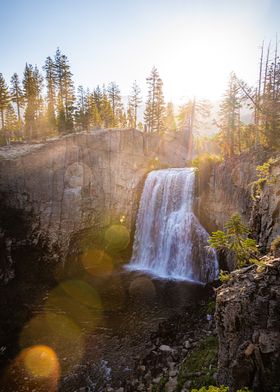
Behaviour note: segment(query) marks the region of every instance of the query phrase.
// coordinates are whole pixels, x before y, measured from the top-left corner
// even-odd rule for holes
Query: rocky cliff
[[[113,129],[74,134],[42,144],[0,148],[0,201],[1,205],[0,224],[0,245],[2,249],[0,263],[0,279],[7,281],[14,275],[14,254],[17,247],[30,245],[41,250],[44,255],[49,254],[53,261],[63,263],[69,254],[86,237],[94,238],[106,227],[114,223],[122,222],[130,233],[133,228],[138,205],[138,200],[146,174],[154,168],[165,167],[184,167],[188,158],[188,142],[185,135],[179,131],[164,135],[154,134],[144,134],[135,130],[117,130]]]
[[[265,182],[259,198],[255,202],[251,196],[252,182],[257,179],[257,174],[256,167],[267,161],[272,154],[268,151],[261,150],[243,154],[219,164],[207,165],[201,168],[198,178],[198,215],[202,223],[210,232],[214,230],[221,229],[232,214],[239,213],[249,225],[262,250],[265,251],[269,248],[271,242],[276,236],[280,234],[280,203],[279,199],[280,191],[280,159],[276,164],[271,166],[271,175],[275,177],[272,184]]]
[[[219,344],[218,380],[221,384],[230,386],[233,391],[245,386],[257,392],[278,392],[280,388],[279,374],[280,368],[280,259],[268,260],[264,267],[252,266],[233,273],[230,281],[217,290],[216,321]]]

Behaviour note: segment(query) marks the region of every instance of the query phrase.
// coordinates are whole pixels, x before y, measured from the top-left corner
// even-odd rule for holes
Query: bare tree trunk
[[[263,65],[263,58],[264,46],[264,42],[262,43],[261,52],[260,62],[259,73],[259,77],[257,94],[256,99],[258,105],[255,109],[255,121],[256,131],[255,146],[257,147],[259,144],[259,135],[260,117],[260,113],[258,109],[259,106],[260,108],[261,94],[261,85],[262,81]]]
[[[1,116],[2,128],[3,130],[5,125],[4,120],[4,111],[2,107],[1,112]]]

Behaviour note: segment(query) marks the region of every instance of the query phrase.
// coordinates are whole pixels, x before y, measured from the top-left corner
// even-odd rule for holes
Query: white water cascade
[[[215,251],[207,246],[208,233],[201,225],[193,212],[195,173],[194,168],[173,169],[151,171],[146,180],[140,203],[137,220],[132,259],[128,266],[129,270],[140,270],[162,278],[184,280],[204,283],[216,280],[218,273],[218,264]]]

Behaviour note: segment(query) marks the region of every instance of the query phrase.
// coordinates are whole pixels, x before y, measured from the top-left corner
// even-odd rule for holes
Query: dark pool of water
[[[41,304],[34,307],[30,321],[26,323],[19,334],[19,347],[24,348],[42,344],[52,347],[57,354],[61,369],[60,386],[60,391],[66,392],[75,391],[79,388],[86,387],[93,391],[98,389],[98,385],[110,380],[114,383],[130,375],[133,371],[135,362],[139,357],[143,357],[150,349],[150,334],[157,329],[159,324],[170,317],[183,311],[186,306],[198,302],[204,294],[203,286],[185,282],[161,280],[149,276],[140,272],[129,272],[121,270],[109,276],[96,278],[83,276],[60,283],[53,289],[48,292]]]

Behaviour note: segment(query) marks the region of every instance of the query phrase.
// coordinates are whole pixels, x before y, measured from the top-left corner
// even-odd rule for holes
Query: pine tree
[[[92,127],[100,127],[101,125],[101,119],[100,115],[96,102],[96,98],[95,91],[92,93],[88,93],[87,98],[87,106],[88,118],[89,126]],[[99,108],[101,107],[101,100],[100,102]],[[99,103],[99,102],[97,99],[98,103]]]
[[[9,103],[6,109],[5,114],[5,128],[3,131],[3,132],[6,142],[7,145],[10,145],[11,137],[15,136],[15,132],[18,130],[18,126],[19,122],[18,122],[16,114],[12,104],[10,103]]]
[[[94,99],[95,105],[99,113],[101,112],[102,100],[103,96],[102,91],[99,85],[95,88],[95,89],[93,93],[93,97]]]
[[[39,72],[38,68],[31,65],[26,64],[24,73],[23,86],[24,96],[26,104],[25,115],[25,126],[27,133],[30,138],[35,136],[34,130],[35,131],[38,124],[37,120],[41,117],[43,104],[41,93],[42,91],[43,79]]]
[[[129,102],[127,112],[127,124],[128,128],[135,128],[135,118],[133,114],[133,106],[129,100]]]
[[[162,88],[163,83],[159,76],[158,70],[154,67],[153,68],[150,75],[146,80],[148,85],[148,98],[146,102],[146,107],[144,115],[145,121],[145,127],[149,133],[150,132],[159,131],[163,129],[164,121],[164,116],[165,108],[163,95]]]
[[[165,106],[162,88],[163,87],[163,83],[161,79],[159,78],[158,78],[156,86],[156,130],[158,131],[162,131],[164,130],[165,112]]]
[[[228,85],[228,88],[226,92],[223,100],[220,106],[220,124],[222,140],[223,147],[225,156],[230,157],[235,154],[235,148],[237,143],[239,143],[238,138],[238,132],[240,124],[240,113],[241,101],[239,93],[239,87],[236,78],[235,74],[231,73]]]
[[[264,123],[263,130],[266,144],[275,148],[280,147],[280,61],[278,55],[278,50],[277,39],[276,43],[273,61],[268,65],[265,74],[264,84],[265,86],[263,93],[261,105],[262,113],[263,111]]]
[[[168,102],[166,108],[166,109],[165,128],[168,130],[175,131],[176,129],[176,122],[174,112],[174,107],[172,102]]]
[[[102,94],[100,111],[100,115],[102,123],[102,126],[106,128],[115,126],[115,119],[113,110],[107,95],[107,92],[105,86],[103,86],[103,90]]]
[[[10,103],[7,108],[6,110],[5,119],[5,127],[9,132],[13,133],[18,130],[18,121],[17,116],[14,109],[12,104]]]
[[[87,94],[82,86],[78,86],[77,97],[77,102],[75,115],[75,119],[77,126],[83,130],[89,129],[88,128],[88,118],[89,120],[88,111],[88,104],[87,102],[88,98]]]
[[[119,125],[118,117],[119,117],[121,109],[122,109],[121,98],[119,86],[114,82],[111,82],[108,87],[107,91],[108,93],[108,97],[113,113],[113,122],[112,126],[116,127],[117,126]]]
[[[56,102],[56,69],[54,60],[50,57],[47,57],[44,67],[47,91],[47,115],[46,113],[47,119],[47,123],[48,127],[52,130],[56,128],[56,116],[55,112]]]
[[[57,49],[55,57],[55,63],[56,83],[58,91],[58,101],[57,105],[58,117],[58,128],[60,132],[69,132],[73,130],[74,120],[73,122],[74,112],[74,103],[75,99],[74,88],[74,84],[72,78],[72,74],[70,70],[69,62],[67,56],[63,55],[59,49]]]
[[[20,82],[19,77],[17,73],[14,73],[11,79],[11,87],[10,91],[12,102],[14,102],[16,106],[17,110],[17,118],[20,125],[22,121],[21,118],[21,108],[23,107],[24,103],[24,97]]]
[[[118,123],[121,128],[126,128],[127,126],[127,117],[125,112],[123,108],[124,107],[122,107],[118,109],[117,114],[117,119]]]
[[[9,104],[10,100],[8,88],[5,81],[3,76],[1,72],[0,74],[0,104],[1,122],[1,128],[4,129],[5,127],[5,111],[7,108]]]
[[[136,130],[137,122],[137,118],[139,105],[142,103],[141,90],[136,81],[134,81],[131,94],[129,98],[129,103],[128,116],[129,120],[128,120],[130,129],[131,128],[135,128]],[[131,118],[133,118],[133,121],[131,121]]]

